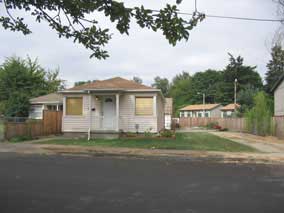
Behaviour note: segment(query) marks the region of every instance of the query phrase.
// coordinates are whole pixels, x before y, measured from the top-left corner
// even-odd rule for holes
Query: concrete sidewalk
[[[266,137],[258,136],[250,134],[245,133],[233,132],[220,132],[216,131],[214,132],[209,132],[212,134],[216,135],[220,137],[226,138],[231,140],[251,147],[261,152],[268,153],[272,153],[283,154],[284,156],[284,140],[280,140],[275,137],[268,136]]]

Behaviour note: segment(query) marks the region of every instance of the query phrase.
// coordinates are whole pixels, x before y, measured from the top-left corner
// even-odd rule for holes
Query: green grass
[[[159,139],[137,139],[133,138],[127,139],[113,139],[109,140],[103,139],[99,139],[88,141],[85,139],[62,139],[40,142],[38,143],[45,144],[50,144],[71,145],[92,146],[115,147],[141,148],[152,149],[164,149],[187,150],[198,150],[215,151],[238,152],[252,152],[256,151],[253,148],[234,142],[233,141],[216,136],[209,133],[176,133],[176,140],[172,139],[167,139],[163,140]]]

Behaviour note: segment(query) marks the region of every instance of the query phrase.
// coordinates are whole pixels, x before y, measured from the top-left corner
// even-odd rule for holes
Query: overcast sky
[[[256,65],[259,73],[263,76],[266,71],[266,64],[270,58],[270,42],[279,25],[278,23],[262,22],[254,22],[235,20],[227,20],[211,18],[207,18],[192,31],[190,38],[187,42],[180,42],[174,48],[166,41],[160,32],[155,33],[151,31],[140,29],[135,23],[131,24],[130,36],[120,35],[108,21],[98,16],[101,26],[109,26],[114,37],[106,47],[111,56],[106,60],[89,59],[91,52],[67,39],[59,39],[56,33],[45,24],[36,24],[31,17],[24,16],[34,34],[25,36],[20,33],[10,32],[0,27],[0,39],[1,43],[0,54],[0,64],[4,61],[6,57],[14,55],[24,57],[28,55],[33,58],[38,57],[40,64],[46,68],[54,69],[60,67],[60,78],[67,80],[69,86],[80,80],[103,79],[118,76],[130,79],[134,76],[139,76],[146,84],[150,84],[155,76],[166,77],[170,79],[183,70],[192,74],[209,68],[216,69],[222,69],[228,62],[228,51],[235,56],[239,55],[243,56],[247,65]],[[271,0],[198,0],[198,10],[208,14],[260,18],[277,18],[275,3]],[[157,0],[153,1],[145,0],[124,0],[127,6],[137,6],[143,4],[149,8],[160,8],[167,3],[172,3],[176,1]],[[184,12],[192,12],[194,8],[194,0],[184,0],[179,9]],[[1,4],[0,15],[4,12]]]

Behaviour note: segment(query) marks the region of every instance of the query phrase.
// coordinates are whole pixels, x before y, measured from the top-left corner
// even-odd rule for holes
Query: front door
[[[104,97],[103,102],[103,129],[110,130],[114,130],[115,128],[116,119],[115,106],[115,98],[112,96],[107,96],[109,97]]]

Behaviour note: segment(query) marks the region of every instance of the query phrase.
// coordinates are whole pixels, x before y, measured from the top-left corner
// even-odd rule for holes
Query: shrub
[[[254,98],[254,107],[250,110],[245,113],[245,118],[246,128],[249,132],[254,134],[263,136],[270,135],[272,134],[273,128],[272,116],[271,105],[269,98],[264,92],[258,92]]]
[[[161,137],[165,137],[170,138],[174,136],[175,135],[173,131],[165,129],[161,131],[160,134]]]
[[[151,133],[152,129],[152,127],[148,128],[150,129],[146,129],[145,133],[144,131],[144,136],[146,137],[150,137],[154,134]]]
[[[212,129],[216,126],[218,126],[218,122],[210,122],[206,125],[206,128],[211,129]]]

